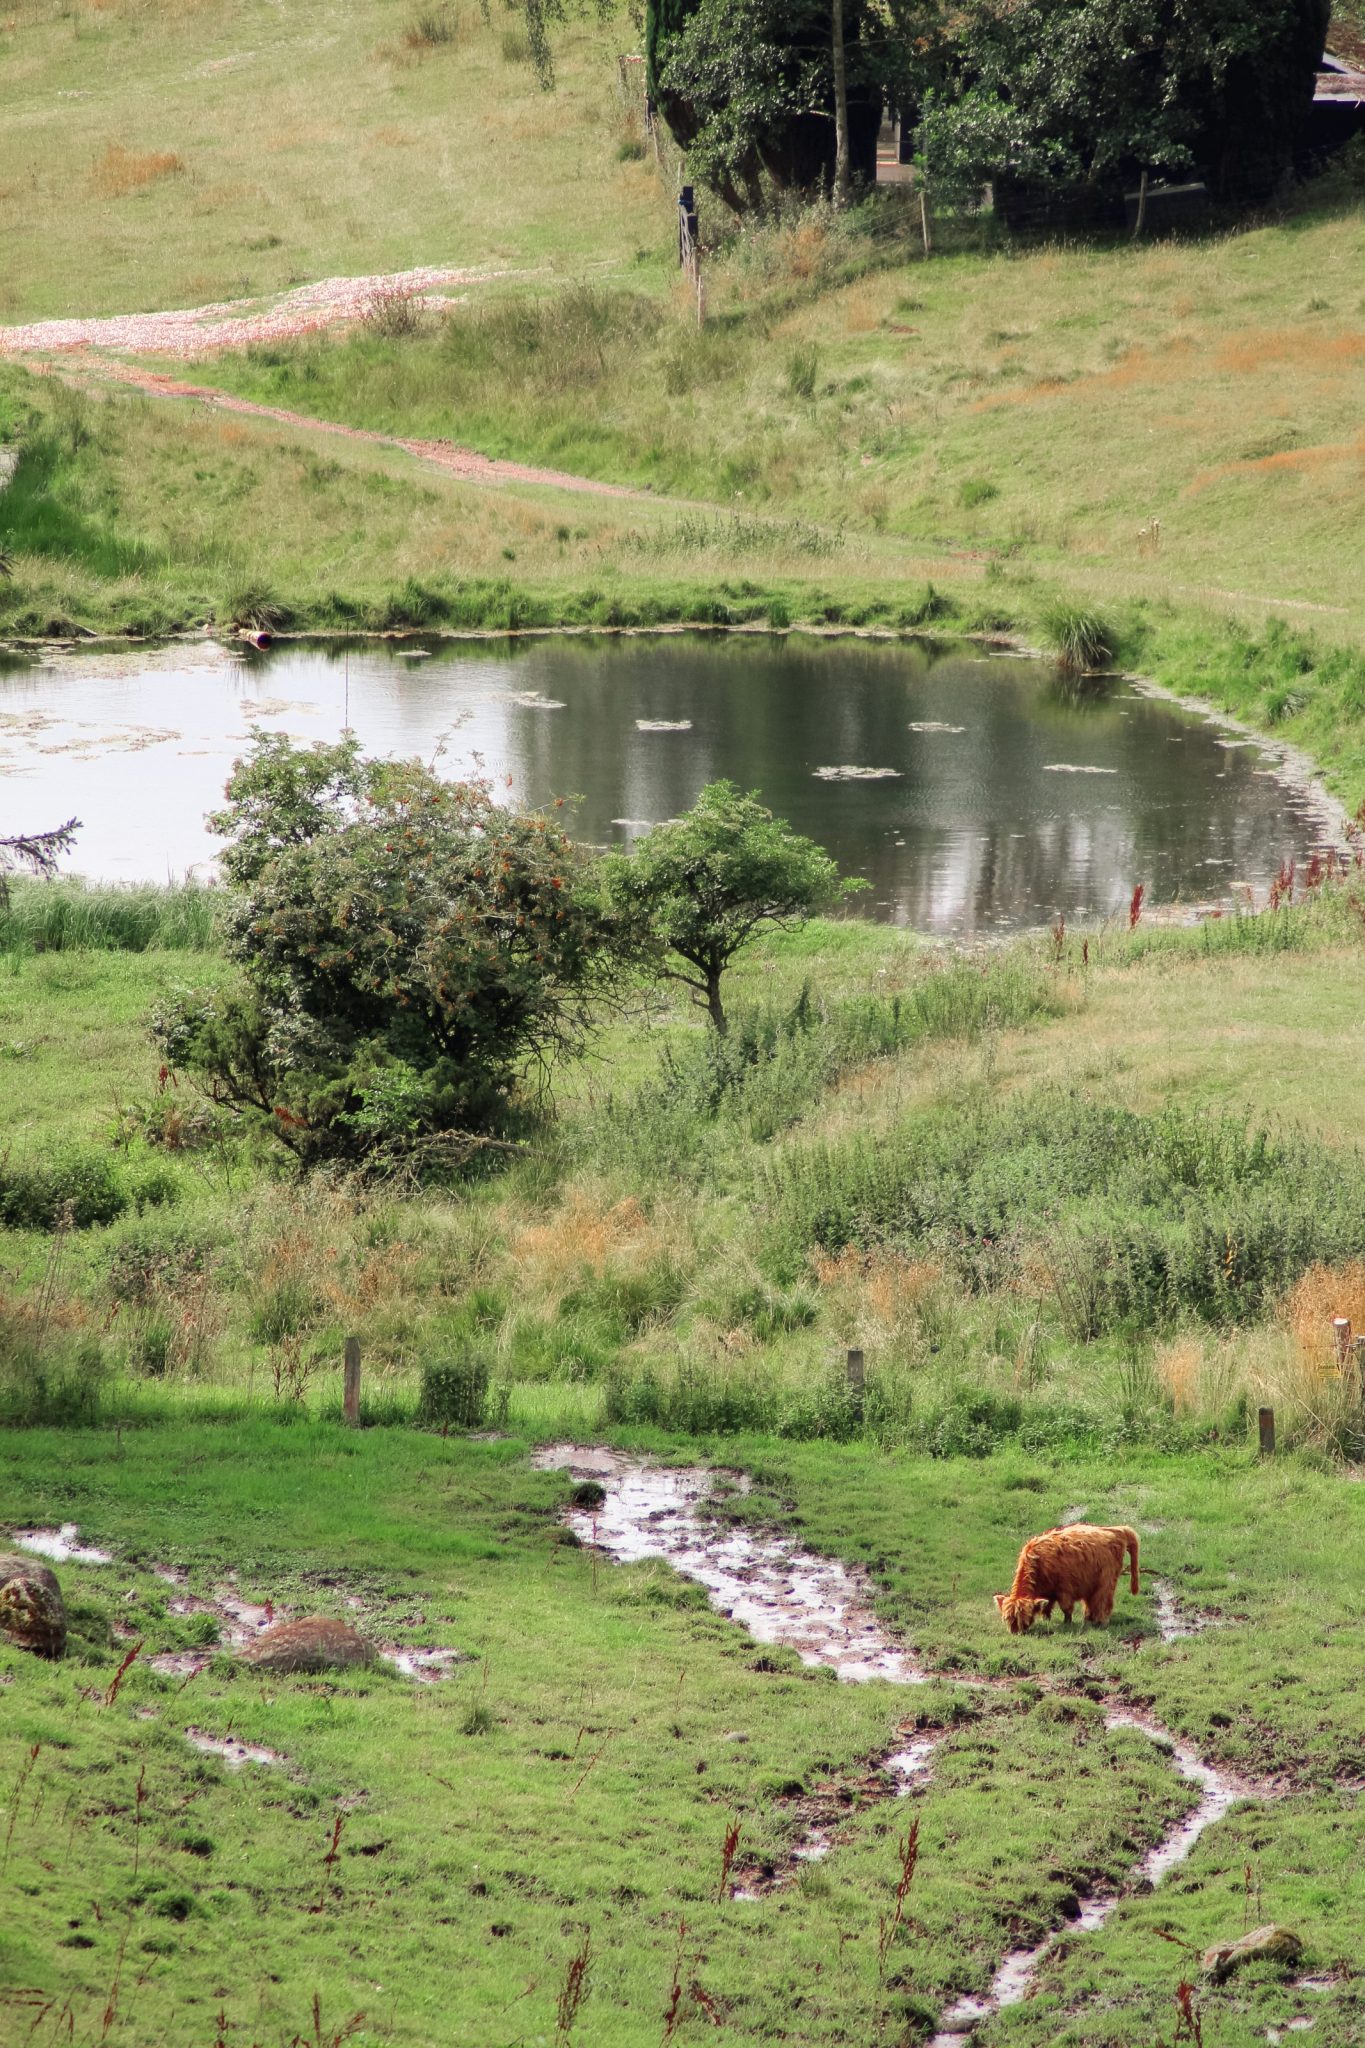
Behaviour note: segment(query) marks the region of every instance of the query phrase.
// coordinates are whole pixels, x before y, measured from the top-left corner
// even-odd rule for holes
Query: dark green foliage
[[[723,974],[739,951],[764,929],[793,926],[866,885],[841,879],[836,863],[813,842],[796,834],[762,805],[756,792],[745,795],[724,779],[707,785],[684,817],[653,829],[633,855],[611,854],[604,870],[608,899],[623,922],[634,923],[644,942],[659,948],[662,974],[687,986],[721,1035],[728,1027],[720,988]]]
[[[886,1243],[937,1254],[979,1289],[1012,1283],[1025,1270],[1042,1276],[1073,1336],[1082,1340],[1119,1328],[1155,1329],[1188,1315],[1226,1326],[1261,1315],[1312,1263],[1340,1261],[1365,1254],[1365,1216],[1358,1199],[1362,1160],[1334,1155],[1304,1138],[1277,1138],[1233,1118],[1171,1109],[1158,1116],[1142,1115],[1057,1089],[1011,1101],[970,1098],[909,1119],[877,1139],[788,1150],[764,1170],[773,1257],[788,1267],[812,1245],[829,1250]]]
[[[608,987],[616,962],[612,931],[590,893],[590,861],[551,817],[499,806],[485,781],[445,784],[419,764],[364,761],[354,740],[308,749],[275,735],[258,735],[254,752],[233,771],[228,808],[211,822],[230,841],[221,863],[232,893],[223,917],[226,949],[243,971],[236,990],[173,995],[155,1022],[167,1062],[199,1076],[216,1102],[264,1123],[302,1162],[408,1155],[454,1136],[505,1130],[514,1119],[517,1084],[529,1065],[585,1043],[595,998]],[[457,1164],[448,1144],[439,1158]]]
[[[831,10],[826,0],[699,0],[681,7],[676,2],[652,22],[652,75],[661,112],[688,157],[689,173],[707,181],[736,209],[751,210],[763,205],[765,178],[778,193],[829,191],[836,172]],[[900,0],[865,5],[846,0],[843,21],[852,174],[870,183],[874,179],[876,138],[885,94],[904,77],[914,29],[923,21],[923,9]]]
[[[417,1419],[424,1425],[443,1428],[476,1429],[484,1422],[490,1379],[488,1360],[481,1352],[469,1351],[452,1363],[427,1365],[423,1371]]]
[[[1059,198],[1075,221],[1122,220],[1122,192],[1140,173],[1202,175],[1220,195],[1240,203],[1265,201],[1291,166],[1297,136],[1308,113],[1327,20],[1325,0],[1207,0],[1175,10],[1154,0],[974,0],[950,22],[935,75],[928,74],[918,141],[939,188],[974,196],[985,181],[994,181],[997,211],[1019,226],[1035,221]]]
[[[16,1229],[53,1230],[66,1219],[77,1229],[110,1222],[128,1206],[128,1195],[111,1160],[96,1152],[71,1152],[58,1160],[0,1160],[0,1226]]]
[[[647,90],[656,104],[661,102],[663,77],[672,56],[677,39],[698,5],[698,0],[646,0],[644,46]]]

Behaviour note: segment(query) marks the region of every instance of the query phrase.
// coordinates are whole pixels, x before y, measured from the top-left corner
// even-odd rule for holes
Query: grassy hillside
[[[613,1024],[597,1060],[557,1076],[558,1115],[523,1159],[465,1190],[296,1186],[158,1074],[143,1019],[168,983],[220,975],[199,898],[46,896],[25,889],[0,934],[0,1054],[11,1142],[0,1171],[0,1386],[9,1414],[68,1419],[0,1433],[0,1528],[75,1522],[114,1562],[62,1566],[73,1646],[57,1666],[0,1647],[9,1914],[0,2010],[125,2042],[512,2043],[552,2038],[570,1965],[588,1937],[587,1995],[562,2038],[625,2048],[657,2038],[679,1980],[677,2037],[916,2043],[958,1994],[984,1991],[1004,1951],[1067,1923],[1080,1891],[1123,1888],[1137,1859],[1195,1800],[1159,1746],[1105,1711],[1145,1712],[1227,1769],[1273,1780],[1274,1798],[1234,1809],[1156,1893],[1131,1890],[1101,1933],[1063,1932],[1028,2002],[996,2019],[982,2039],[1095,2048],[1097,2009],[1114,2048],[1168,2040],[1193,1953],[1273,1918],[1300,1932],[1314,1989],[1267,1965],[1198,1994],[1206,2040],[1247,2048],[1307,2010],[1342,2045],[1357,2035],[1359,1524],[1341,1454],[1360,1455],[1359,1404],[1331,1367],[1330,1315],[1365,1316],[1359,1184],[1361,917],[1349,894],[1195,932],[1146,930],[950,963],[890,929],[827,924],[759,950],[745,972],[726,1058],[680,1013]],[[713,1500],[732,1530],[780,1531],[871,1572],[879,1612],[937,1674],[920,1688],[843,1684],[751,1639],[659,1561],[619,1568],[562,1539],[568,1477],[530,1469],[530,1445],[566,1435],[745,1469],[756,1491]],[[991,1603],[1025,1534],[1077,1513],[1138,1526],[1146,1564],[1203,1632],[1163,1642],[1150,1587],[1122,1598],[1114,1629],[1004,1634]],[[264,1681],[221,1653],[193,1678],[149,1665],[210,1641],[210,1603],[219,1590],[348,1618],[382,1641],[458,1651],[450,1681],[420,1688],[388,1671]],[[15,1189],[94,1160],[124,1205],[113,1221],[68,1229],[14,1228]],[[485,1361],[491,1380],[483,1439],[410,1426],[421,1366]],[[1174,1288],[1107,1320],[1105,1288],[1142,1247],[1168,1249]],[[939,1736],[931,1781],[901,1803],[877,1764],[899,1736]],[[364,1338],[366,1429],[336,1420],[342,1333]],[[737,1822],[743,1872],[775,1873],[770,1897],[727,1897],[721,1848]],[[811,1808],[837,1816],[827,1860],[793,1863]],[[261,1745],[278,1760],[230,1768],[184,1735]],[[910,1819],[920,1850],[902,1925],[887,1934]],[[867,1353],[866,1418],[848,1407],[841,1352]],[[1280,1457],[1256,1460],[1254,1408],[1276,1406]],[[1213,1226],[1206,1265],[1175,1256],[1199,1214]]]
[[[28,891],[0,936],[13,970],[0,978],[0,1035],[12,1140],[0,1177],[6,1271],[3,1382],[11,1414],[30,1412],[24,1374],[40,1369],[58,1407],[107,1397],[137,1410],[173,1388],[209,1404],[288,1391],[333,1406],[342,1337],[362,1331],[376,1412],[410,1413],[425,1364],[469,1358],[513,1418],[570,1430],[628,1423],[842,1436],[850,1423],[833,1359],[858,1342],[879,1362],[869,1428],[878,1441],[941,1448],[991,1442],[1197,1441],[1208,1430],[1242,1442],[1249,1408],[1271,1398],[1290,1437],[1324,1447],[1356,1444],[1348,1388],[1320,1375],[1333,1288],[1355,1300],[1365,1237],[1353,1199],[1360,914],[1347,896],[1202,928],[1068,939],[1062,959],[1029,942],[977,962],[943,959],[904,934],[852,922],[758,948],[734,991],[741,1021],[723,1052],[685,1011],[611,1023],[595,1057],[556,1076],[556,1115],[521,1159],[453,1197],[297,1184],[182,1085],[161,1080],[144,1019],[167,986],[223,974],[213,952],[42,950]],[[101,1226],[50,1234],[63,1200]],[[184,917],[174,943],[201,943],[202,919]]]
[[[640,161],[618,159],[615,50],[630,46],[626,23],[569,31],[560,42],[559,93],[550,101],[538,89],[517,24],[499,11],[486,26],[476,0],[288,0],[14,0],[0,20],[0,90],[7,112],[0,144],[0,232],[7,255],[0,283],[0,322],[187,306],[274,292],[303,280],[432,264],[573,274],[583,264],[623,265],[660,241],[654,189]]]
[[[1155,1894],[1128,1896],[1101,1934],[1064,1933],[1031,1999],[993,2024],[983,2041],[1139,2048],[1172,2038],[1176,1988],[1203,1947],[1270,1918],[1300,1930],[1315,1990],[1264,1964],[1198,1996],[1207,2042],[1250,2048],[1305,2012],[1342,2048],[1360,2037],[1355,1947],[1362,1904],[1354,1790],[1333,1786],[1360,1737],[1348,1666],[1359,1645],[1360,1528],[1339,1481],[1289,1462],[1270,1470],[1230,1458],[904,1462],[833,1447],[732,1443],[726,1453],[760,1475],[752,1513],[799,1525],[808,1541],[876,1560],[885,1612],[947,1670],[994,1666],[1000,1687],[847,1685],[755,1644],[657,1561],[616,1568],[556,1539],[567,1479],[529,1470],[522,1439],[487,1443],[259,1419],[244,1425],[12,1437],[0,1443],[0,1484],[12,1513],[42,1523],[73,1517],[117,1562],[63,1570],[75,1621],[73,1654],[55,1668],[0,1648],[7,1697],[0,1752],[11,1797],[0,2006],[25,2031],[44,2010],[112,2043],[354,2041],[362,2048],[551,2041],[570,1962],[589,1940],[586,1997],[563,2039],[627,2048],[658,2039],[680,1976],[678,2040],[839,2044],[918,2042],[957,1993],[983,1990],[1003,1950],[1064,1921],[1081,1887],[1115,1884],[1194,1795],[1139,1731],[1107,1728],[1097,1696],[1139,1702],[1241,1769],[1273,1759],[1281,1796],[1234,1811]],[[1124,1598],[1121,1630],[1009,1643],[988,1596],[1020,1533],[1077,1503],[1143,1526],[1144,1549],[1218,1627],[1174,1645],[1157,1640],[1149,1598]],[[191,1682],[150,1671],[147,1659],[204,1637],[154,1566],[176,1569],[199,1598],[234,1574],[244,1593],[341,1611],[393,1640],[445,1642],[465,1658],[447,1684],[418,1688],[387,1671],[263,1681],[221,1655]],[[812,1798],[835,1804],[838,1841],[827,1861],[788,1867],[771,1897],[730,1899],[719,1882],[726,1827],[739,1823],[741,1869],[784,1868]],[[929,1787],[900,1802],[873,1765],[904,1729],[943,1735]],[[281,1762],[231,1768],[189,1746],[184,1728],[262,1746]],[[901,1927],[885,1948],[906,1825],[919,1821],[919,1857]],[[114,1688],[131,1642],[144,1649]]]
[[[739,234],[709,208],[708,325],[676,291],[669,178],[640,156],[638,120],[612,59],[632,34],[625,19],[564,35],[557,94],[539,95],[510,26],[463,8],[147,4],[53,6],[34,0],[0,26],[0,58],[15,115],[0,142],[10,315],[159,305],[401,263],[458,261],[518,271],[396,339],[365,329],[220,355],[195,366],[198,380],[334,422],[456,442],[645,492],[617,502],[542,486],[471,487],[397,451],[98,386],[98,363],[81,369],[82,397],[11,365],[0,369],[0,431],[24,450],[17,480],[0,498],[0,630],[142,629],[233,620],[252,596],[299,624],[494,626],[670,620],[942,623],[1036,632],[1056,595],[1106,616],[1123,657],[1305,743],[1354,805],[1365,792],[1360,411],[1365,400],[1365,211],[1349,166],[1305,189],[1277,218],[1148,246],[1007,245],[944,221],[927,261],[904,192],[885,191],[845,221],[818,210]],[[179,165],[132,184],[100,169],[105,147]],[[83,98],[64,82],[79,54]]]

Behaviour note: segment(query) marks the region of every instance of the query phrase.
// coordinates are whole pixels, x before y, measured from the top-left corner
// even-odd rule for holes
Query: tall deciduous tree
[[[706,786],[684,817],[653,829],[633,853],[610,855],[605,865],[606,895],[624,923],[632,923],[658,947],[662,974],[685,985],[720,1034],[728,1030],[721,980],[737,953],[763,929],[798,925],[866,884],[841,878],[836,862],[822,849],[773,816],[755,793],[744,794],[724,779]]]
[[[1007,210],[1023,195],[1069,194],[1099,211],[1120,209],[1125,181],[1141,173],[1203,173],[1223,196],[1236,200],[1266,199],[1292,161],[1295,134],[1309,107],[1327,19],[1327,0],[1052,0],[966,0],[952,18],[937,80],[926,93],[919,141],[931,175],[944,184],[979,185],[992,179]]]
[[[689,171],[714,186],[733,206],[751,208],[762,203],[764,175],[780,190],[832,192],[841,202],[850,197],[858,178],[874,179],[877,132],[886,95],[898,89],[927,11],[925,0],[651,0],[645,40],[657,101],[676,138],[687,151]]]

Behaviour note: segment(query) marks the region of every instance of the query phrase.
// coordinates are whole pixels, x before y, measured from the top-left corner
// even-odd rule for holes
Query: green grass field
[[[545,101],[508,20],[485,24],[475,0],[421,7],[406,0],[226,0],[15,0],[0,25],[0,75],[8,114],[0,147],[0,226],[7,252],[0,311],[4,322],[181,307],[275,292],[317,278],[435,265],[573,275],[584,265],[632,266],[640,244],[659,249],[656,192],[642,162],[620,160],[615,51],[631,47],[627,23],[570,32],[561,46],[558,95]],[[600,197],[585,206],[581,181],[591,176]],[[423,40],[424,16],[445,39]]]
[[[382,2043],[549,2041],[568,1964],[589,1938],[589,1990],[571,2038],[630,2048],[661,2030],[682,1933],[684,2041],[720,2019],[738,2041],[913,2042],[958,1992],[983,1989],[1002,1950],[1058,1924],[1077,1888],[1114,1884],[1191,1798],[1143,1736],[1105,1729],[1094,1696],[1115,1693],[1239,1767],[1274,1770],[1280,1796],[1234,1812],[1157,1894],[1128,1899],[1100,1935],[1063,1940],[1031,2000],[992,2025],[990,2041],[1145,2044],[1168,2038],[1186,1953],[1272,1917],[1302,1930],[1308,1968],[1330,1980],[1310,2010],[1333,2042],[1358,2041],[1363,2015],[1352,1975],[1362,1896],[1352,1785],[1360,1738],[1349,1675],[1359,1654],[1360,1522],[1338,1477],[1226,1455],[1193,1460],[909,1462],[861,1450],[727,1442],[813,1544],[867,1559],[885,1588],[883,1611],[939,1665],[1012,1674],[1003,1691],[842,1685],[754,1644],[659,1564],[603,1568],[555,1539],[565,1479],[529,1471],[518,1439],[481,1444],[264,1419],[8,1439],[0,1448],[7,1518],[71,1519],[118,1556],[110,1567],[64,1567],[79,1645],[57,1668],[4,1652],[8,1914],[0,1996],[16,2027],[60,2013],[114,2041],[309,2041],[316,1995],[327,2041],[363,2013],[352,2039]],[[468,1657],[449,1683],[419,1689],[393,1675],[254,1681],[223,1657],[188,1685],[133,1664],[111,1698],[113,1675],[133,1640],[149,1655],[195,1640],[151,1567],[177,1566],[205,1593],[231,1573],[249,1595],[342,1612],[397,1640],[447,1643]],[[1022,1534],[1071,1505],[1140,1523],[1148,1553],[1192,1601],[1228,1625],[1174,1646],[1156,1640],[1148,1600],[1123,1600],[1121,1632],[1009,1644],[988,1601]],[[718,1897],[723,1834],[738,1818],[745,1858],[780,1862],[794,1835],[798,1791],[845,1779],[854,1789],[900,1725],[947,1731],[931,1784],[905,1807],[853,1789],[833,1854],[772,1896],[748,1903]],[[1245,2048],[1302,2009],[1305,1995],[1264,1967],[1202,1997],[1207,2040]],[[898,1837],[913,1809],[921,1829],[908,1921],[879,1965],[878,1925],[894,1899]],[[185,1726],[267,1747],[286,1762],[235,1771],[189,1747]]]

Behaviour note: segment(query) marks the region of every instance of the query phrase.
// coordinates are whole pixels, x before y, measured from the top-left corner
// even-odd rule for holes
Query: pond
[[[619,845],[685,809],[705,782],[721,775],[760,792],[772,808],[870,882],[860,913],[944,936],[967,937],[1122,913],[1139,881],[1151,906],[1203,907],[1266,891],[1283,859],[1301,858],[1331,835],[1322,796],[1293,784],[1275,753],[1122,682],[1069,688],[1043,663],[919,644],[696,634],[484,642],[299,642],[247,653],[208,642],[109,655],[56,654],[0,669],[0,781],[6,831],[42,829],[75,813],[83,824],[70,867],[97,879],[158,880],[212,872],[213,847],[202,822],[255,724],[309,739],[334,738],[349,722],[367,751],[432,758],[450,775],[478,760],[525,801],[576,796],[578,836]]]

